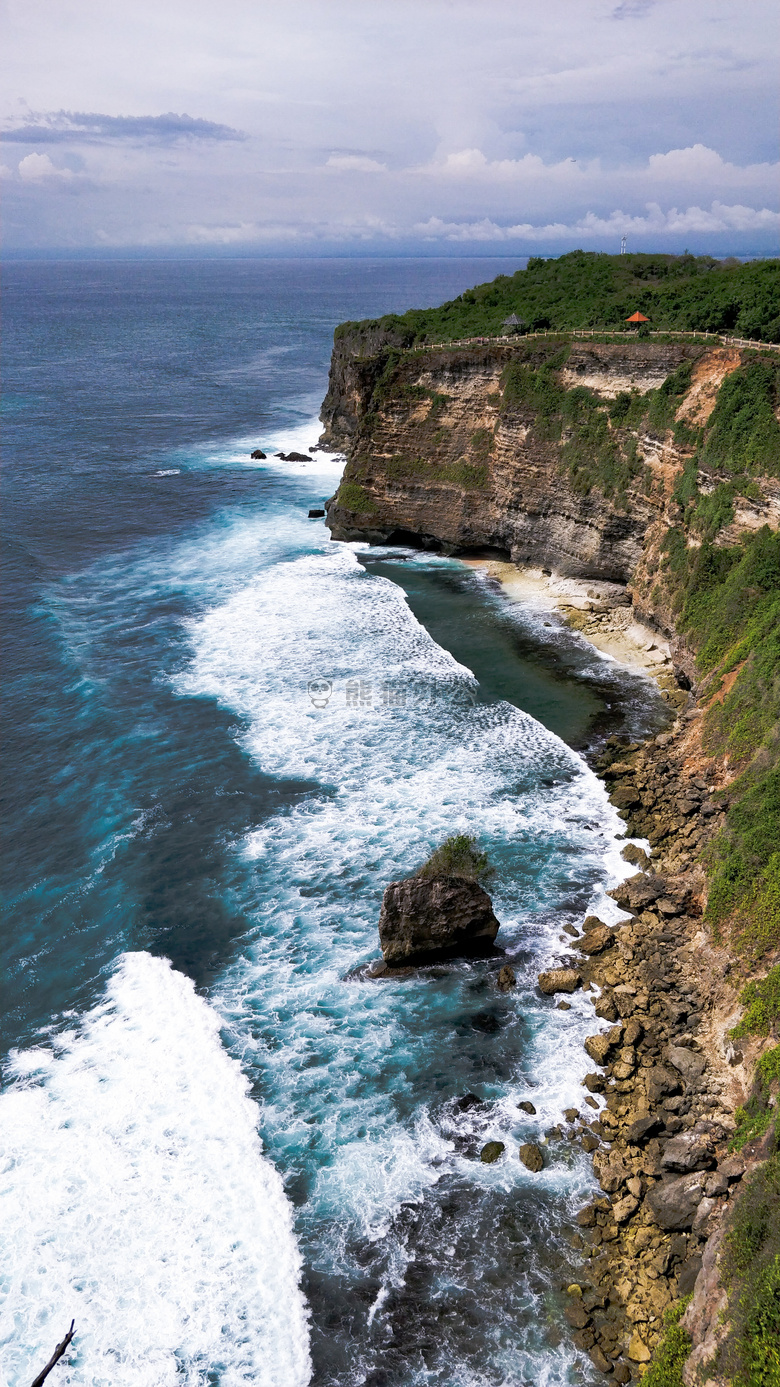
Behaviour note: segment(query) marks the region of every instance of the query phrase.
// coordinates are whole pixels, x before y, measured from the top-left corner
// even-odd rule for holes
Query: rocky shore
[[[584,1078],[584,1087],[605,1105],[595,1113],[589,1096],[565,1129],[552,1129],[549,1140],[578,1140],[592,1155],[602,1194],[579,1212],[573,1246],[583,1251],[585,1275],[571,1286],[567,1315],[576,1341],[601,1371],[620,1383],[640,1375],[661,1338],[664,1312],[682,1297],[693,1296],[684,1321],[694,1345],[685,1378],[692,1384],[696,1365],[713,1357],[720,1328],[719,1313],[727,1303],[717,1275],[722,1221],[746,1170],[769,1152],[767,1141],[730,1153],[735,1110],[744,1099],[751,1058],[730,1044],[729,1032],[739,1013],[732,961],[701,925],[705,880],[698,860],[707,843],[722,827],[728,770],[702,755],[699,711],[693,706],[670,731],[641,746],[608,745],[598,765],[631,836],[649,839],[654,859],[630,843],[623,857],[642,869],[611,893],[630,918],[610,929],[591,917],[561,965],[571,976],[559,990],[570,990],[572,975],[597,996],[594,1015],[609,1026],[589,1037],[584,1046],[594,1067]],[[552,990],[542,974],[542,991]]]

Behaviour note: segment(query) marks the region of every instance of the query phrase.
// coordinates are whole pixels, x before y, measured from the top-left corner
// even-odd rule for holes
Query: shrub
[[[415,874],[418,878],[429,878],[442,875],[459,877],[471,880],[485,880],[494,874],[494,868],[490,865],[487,854],[478,847],[477,840],[472,835],[461,834],[450,837],[436,849]]]
[[[780,1387],[780,1156],[775,1154],[751,1175],[737,1201],[725,1241],[724,1278],[730,1290],[729,1309],[731,1324],[729,1335],[718,1356],[718,1373],[729,1377],[735,1387]]]
[[[726,377],[718,392],[716,403],[709,421],[704,456],[706,462],[729,472],[750,472],[771,476],[780,476],[780,428],[775,413],[780,401],[780,363],[758,358],[749,361]]]
[[[375,512],[377,508],[375,501],[363,487],[353,482],[342,482],[337,495],[337,504],[347,510],[364,514]]]
[[[654,1353],[651,1365],[642,1380],[646,1387],[683,1387],[682,1369],[692,1349],[692,1339],[679,1322],[692,1297],[689,1296],[664,1313],[664,1333]]]
[[[780,1023],[780,964],[777,964],[763,979],[748,981],[740,996],[740,1001],[746,1009],[743,1018],[731,1032],[732,1037],[736,1039],[750,1034],[768,1035],[773,1027]]]

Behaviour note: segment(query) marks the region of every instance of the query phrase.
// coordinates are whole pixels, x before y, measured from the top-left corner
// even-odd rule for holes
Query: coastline
[[[725,1219],[745,1176],[770,1154],[771,1138],[752,1142],[733,1154],[734,1113],[745,1101],[761,1043],[753,1039],[734,1047],[728,1034],[740,1016],[739,985],[727,947],[714,941],[702,924],[707,892],[700,856],[726,819],[718,797],[733,778],[726,763],[709,759],[702,748],[702,712],[695,697],[677,686],[668,641],[635,617],[625,588],[618,584],[566,578],[492,559],[465,559],[467,565],[499,583],[507,600],[559,615],[601,654],[655,681],[677,713],[668,730],[633,747],[612,739],[594,767],[626,825],[626,837],[648,844],[649,854],[631,844],[625,855],[636,871],[608,893],[626,914],[620,923],[599,931],[592,917],[554,967],[574,970],[594,1002],[594,1033],[585,1042],[584,1108],[548,1134],[548,1139],[576,1141],[591,1155],[601,1194],[577,1212],[572,1246],[583,1258],[582,1273],[567,1288],[567,1316],[575,1343],[613,1383],[642,1377],[660,1346],[669,1312],[688,1304],[681,1327],[694,1341],[685,1379],[712,1359],[728,1331],[720,1321],[728,1303],[719,1264]],[[596,1094],[605,1106],[592,1110]]]

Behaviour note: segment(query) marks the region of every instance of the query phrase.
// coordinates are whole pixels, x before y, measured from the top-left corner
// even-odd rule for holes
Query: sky
[[[577,248],[616,252],[626,234],[628,249],[741,255],[777,254],[780,237],[778,142],[778,47],[780,7],[772,0],[272,0],[4,0],[2,7],[2,169],[5,247],[9,254],[280,255],[553,255]]]

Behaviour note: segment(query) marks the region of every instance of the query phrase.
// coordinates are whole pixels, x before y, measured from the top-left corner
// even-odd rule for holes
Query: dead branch
[[[63,1340],[57,1346],[51,1358],[43,1370],[34,1380],[30,1387],[41,1387],[47,1377],[62,1356],[64,1355],[74,1336],[74,1329],[75,1321],[72,1321],[70,1328]]]

